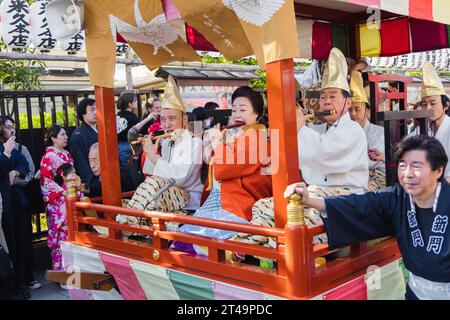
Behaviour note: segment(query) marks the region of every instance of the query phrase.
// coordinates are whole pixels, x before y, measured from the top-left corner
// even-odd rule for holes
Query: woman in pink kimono
[[[46,206],[48,233],[47,242],[51,252],[53,270],[62,270],[62,260],[60,244],[68,238],[68,230],[66,216],[66,189],[64,185],[60,185],[55,181],[55,177],[60,175],[57,170],[63,164],[67,163],[73,166],[73,161],[72,157],[68,151],[64,149],[67,145],[68,137],[65,130],[60,126],[55,124],[50,128],[46,134],[45,141],[47,147],[41,162],[40,170],[41,174],[40,181],[43,199]],[[76,179],[78,184],[79,177],[75,175],[70,179]]]

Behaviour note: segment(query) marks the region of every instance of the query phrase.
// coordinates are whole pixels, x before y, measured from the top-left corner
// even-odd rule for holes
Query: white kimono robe
[[[368,121],[366,121],[364,128],[363,128],[367,138],[368,148],[373,148],[385,153],[384,132],[384,127],[373,124]],[[378,169],[385,173],[385,163],[381,161],[373,161],[369,159],[369,169]]]
[[[161,143],[161,158],[154,165],[147,157],[143,167],[143,173],[157,176],[166,179],[172,178],[176,180],[176,185],[182,187],[191,194],[189,202],[184,209],[191,210],[196,210],[200,205],[200,200],[203,189],[201,181],[202,153],[202,142],[200,138],[196,137],[194,138],[188,130],[184,131],[171,147],[171,139],[164,139]]]
[[[362,192],[368,187],[368,150],[364,132],[360,125],[352,120],[347,112],[327,130],[327,124],[315,125],[309,127],[303,126],[298,133],[298,144],[300,167],[305,182],[309,184],[327,187],[347,187],[353,192],[357,193]]]
[[[448,157],[450,157],[450,118],[448,115],[444,115],[444,119],[442,123],[438,129],[435,136],[434,136],[442,145]],[[446,177],[450,176],[450,165],[448,162],[444,173],[444,177]],[[433,133],[430,128],[429,135],[433,137]]]

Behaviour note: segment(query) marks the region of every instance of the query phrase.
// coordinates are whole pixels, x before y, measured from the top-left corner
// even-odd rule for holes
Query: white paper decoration
[[[69,54],[75,54],[84,48],[85,42],[85,31],[83,30],[73,37],[69,39],[65,39],[59,40],[58,41],[60,48],[67,52]]]
[[[28,47],[31,41],[30,28],[30,8],[28,4],[25,0],[4,0],[0,6],[0,10],[2,18],[2,37],[4,42],[9,48],[16,49],[24,49]]]
[[[54,39],[49,28],[45,13],[48,2],[44,0],[33,3],[30,8],[31,20],[31,35],[34,46],[42,51],[48,51],[54,49],[56,45],[56,39]]]
[[[83,29],[84,21],[84,0],[52,0],[48,5],[46,11],[46,16],[48,24],[54,38],[58,40],[64,40],[73,37]]]
[[[0,5],[0,40],[2,40],[2,28],[3,30],[2,23],[2,16],[1,7],[1,3]],[[1,0],[0,1],[1,2]]]

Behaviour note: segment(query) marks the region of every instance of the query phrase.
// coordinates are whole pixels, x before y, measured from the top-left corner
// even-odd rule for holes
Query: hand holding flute
[[[307,117],[317,117],[333,115],[337,113],[337,111],[333,109],[324,111],[318,111],[312,110],[312,112],[307,112],[298,102],[296,103],[297,109],[303,110],[304,115]],[[309,110],[311,110],[310,108]]]
[[[223,130],[230,129],[242,126],[246,125],[245,124],[244,122],[236,122],[236,123],[221,127],[220,130]]]
[[[161,135],[154,137],[150,135],[143,140],[143,143],[142,148],[146,155],[148,160],[155,164],[161,158],[158,152],[160,141],[164,135]]]
[[[218,124],[212,128],[206,131],[205,132],[204,138],[208,139],[213,149],[215,149],[219,144],[224,143],[222,142],[226,140],[226,130],[230,129],[244,126],[246,124],[243,122],[237,122],[230,125],[224,126],[220,126],[220,124]]]
[[[216,147],[224,141],[223,131],[220,130],[220,124],[216,124],[215,126],[207,131],[206,136],[210,143],[213,151]]]
[[[155,141],[159,139],[167,138],[171,138],[174,136],[173,133],[167,133],[162,135],[151,137],[152,142],[153,141]],[[148,137],[148,135],[145,135],[145,136],[137,138],[137,139],[131,142],[132,145],[141,144],[139,143],[144,144],[146,140]]]

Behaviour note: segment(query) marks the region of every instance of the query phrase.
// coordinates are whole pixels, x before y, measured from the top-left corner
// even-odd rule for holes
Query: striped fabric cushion
[[[181,210],[185,207],[189,200],[189,193],[184,189],[176,185],[172,186],[160,195],[155,202],[150,202],[151,197],[162,188],[166,184],[166,180],[156,176],[149,176],[139,186],[131,199],[127,202],[123,201],[123,206],[139,210],[160,211],[186,215],[187,213]],[[117,215],[116,221],[134,226],[141,227],[150,226],[152,222],[148,219],[122,215]],[[179,224],[172,222],[166,222],[166,226],[168,230],[176,230]],[[131,234],[124,231],[124,235],[130,236]]]
[[[157,199],[155,202],[149,203],[152,196],[157,192],[166,184],[166,180],[156,176],[149,176],[140,184],[135,193],[129,202],[127,207],[142,210],[154,210],[166,212],[172,212],[180,210],[185,207],[189,200],[189,193],[182,188],[176,185],[172,186],[161,195]]]

